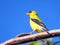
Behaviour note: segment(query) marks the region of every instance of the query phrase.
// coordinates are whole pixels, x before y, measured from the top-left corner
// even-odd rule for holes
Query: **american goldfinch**
[[[50,36],[50,32],[49,34],[48,30],[42,21],[39,17],[36,11],[32,10],[31,12],[30,10],[27,14],[30,18],[30,25],[33,31],[35,31],[39,33],[42,32],[46,31]],[[42,39],[46,44],[47,45],[47,40],[43,39]]]
[[[26,14],[30,17],[30,25],[33,31],[40,32],[48,31],[48,30],[42,21],[39,17],[36,11],[32,10],[34,11],[30,11]]]

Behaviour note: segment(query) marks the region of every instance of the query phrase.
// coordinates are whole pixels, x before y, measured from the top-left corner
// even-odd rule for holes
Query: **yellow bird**
[[[33,11],[29,11],[27,14],[30,18],[30,25],[33,31],[35,31],[39,33],[42,32],[46,31],[50,36],[50,32],[49,34],[48,30],[42,21],[39,17],[36,11],[32,10]],[[45,44],[46,45],[47,45],[47,40],[46,39],[42,39],[42,40]]]
[[[26,14],[30,17],[30,25],[33,31],[40,32],[48,31],[47,30],[47,29],[43,22],[42,21],[39,17],[36,11],[32,10],[34,11],[30,11]]]

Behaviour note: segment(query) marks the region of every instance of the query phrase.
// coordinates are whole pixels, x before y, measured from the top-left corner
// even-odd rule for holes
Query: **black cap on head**
[[[30,13],[32,13],[32,11],[27,12]]]

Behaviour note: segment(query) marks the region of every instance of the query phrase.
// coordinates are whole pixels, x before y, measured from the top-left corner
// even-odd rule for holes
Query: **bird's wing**
[[[39,25],[43,27],[46,27],[43,23],[36,19],[31,19],[32,21]]]
[[[43,23],[43,22],[38,21],[40,20],[35,19],[31,19],[31,20],[42,27],[42,30],[40,31],[45,32],[43,31],[47,32],[50,36],[52,36],[48,31],[48,30],[44,24]]]
[[[47,29],[45,25],[44,26],[43,22],[38,21],[40,20],[35,19],[31,19],[31,20],[42,27],[43,27],[43,30],[47,31]]]

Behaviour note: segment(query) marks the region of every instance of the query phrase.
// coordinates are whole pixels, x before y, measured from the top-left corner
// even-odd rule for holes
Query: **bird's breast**
[[[30,25],[33,30],[37,30],[36,29],[40,30],[40,26],[34,22],[30,19]]]

